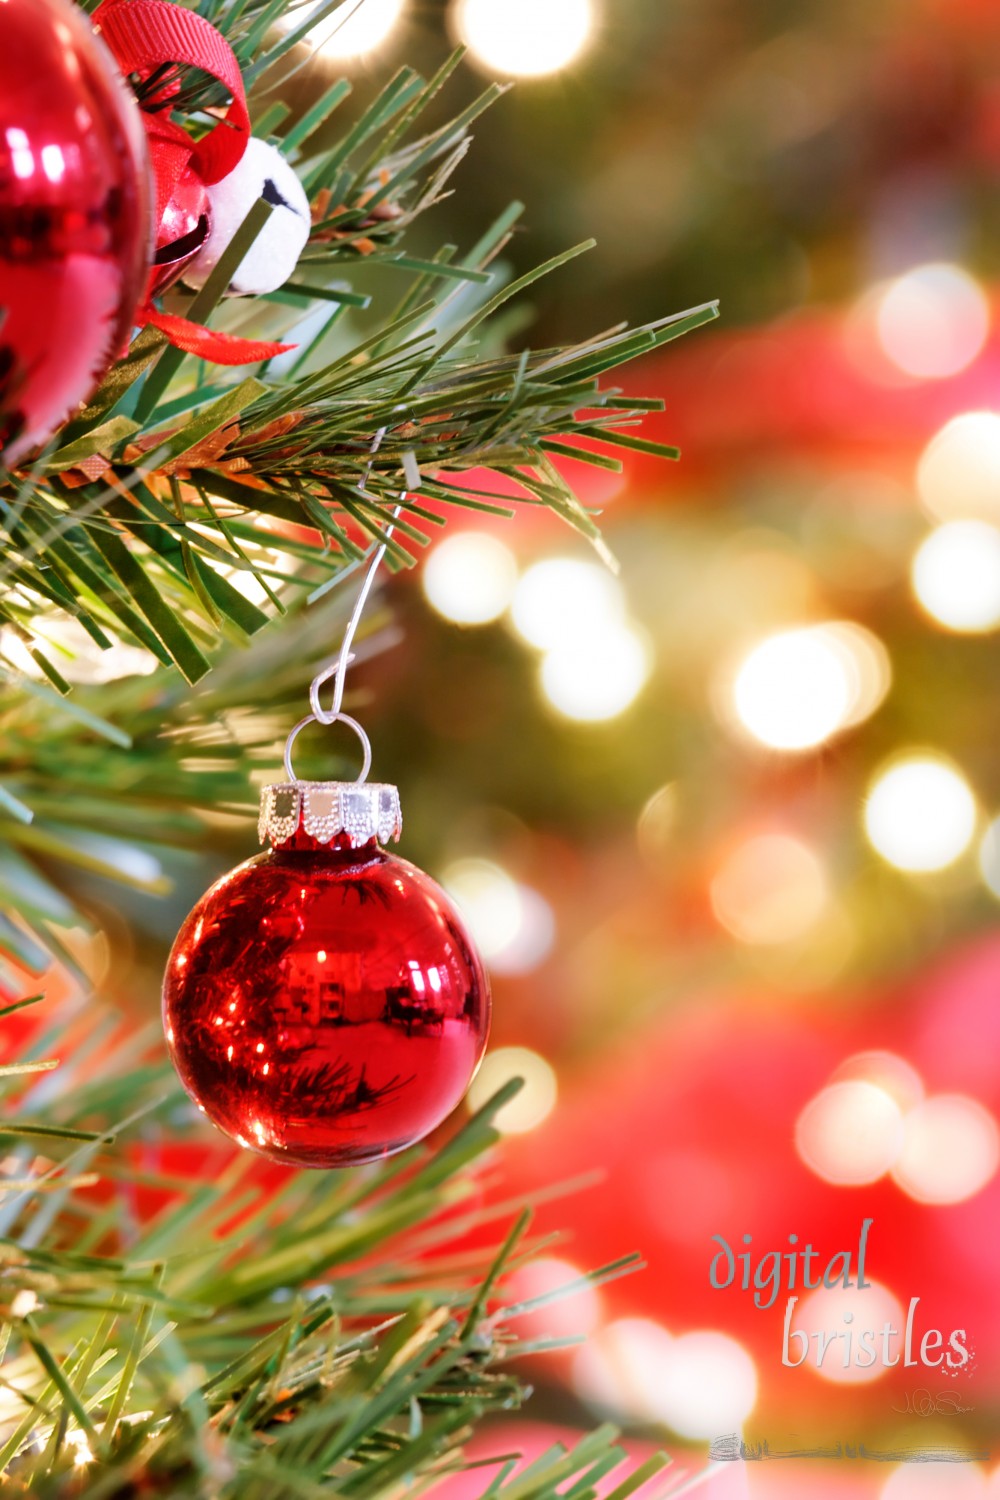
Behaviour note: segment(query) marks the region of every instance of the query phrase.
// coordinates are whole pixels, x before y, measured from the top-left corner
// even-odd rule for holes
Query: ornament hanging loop
[[[300,720],[292,729],[287,738],[284,750],[284,765],[288,782],[297,782],[292,763],[292,751],[295,740],[300,732],[311,723],[330,724],[341,721],[354,731],[361,743],[363,752],[363,761],[361,770],[354,783],[360,785],[366,782],[372,763],[372,750],[369,738],[360,723],[346,713],[338,712],[331,715],[324,714],[322,718],[312,713]]]

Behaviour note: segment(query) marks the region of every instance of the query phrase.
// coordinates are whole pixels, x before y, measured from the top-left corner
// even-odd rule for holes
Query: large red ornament
[[[5,0],[0,7],[0,451],[8,466],[46,439],[92,391],[125,344],[147,279],[151,246],[150,176],[140,112],[116,65],[78,7],[69,0]]]
[[[200,901],[183,925],[170,955],[164,987],[164,1025],[173,1060],[185,1088],[212,1122],[242,1145],[283,1163],[338,1168],[382,1158],[413,1144],[440,1123],[460,1101],[481,1059],[488,1033],[490,1003],[487,978],[463,923],[444,891],[423,872],[379,847],[400,830],[398,795],[389,786],[294,782],[264,789],[260,834],[275,846],[224,876]]]

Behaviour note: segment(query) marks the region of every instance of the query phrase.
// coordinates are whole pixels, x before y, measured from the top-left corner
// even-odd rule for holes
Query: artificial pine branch
[[[169,1166],[193,1112],[157,1065],[138,1083],[123,1040],[94,1063],[68,1056],[56,1095],[26,1089],[5,1132],[20,1163],[19,1177],[0,1180],[0,1299],[6,1310],[0,1406],[0,1467],[11,1495],[118,1500],[142,1494],[248,1500],[337,1493],[379,1500],[461,1465],[461,1445],[482,1416],[519,1407],[527,1389],[510,1362],[520,1353],[516,1319],[540,1303],[511,1303],[505,1278],[541,1247],[527,1238],[531,1214],[500,1204],[483,1207],[482,1159],[497,1138],[491,1119],[518,1085],[510,1085],[441,1147],[331,1181],[325,1174],[277,1171],[227,1147],[209,1180],[193,1185]],[[623,1459],[610,1429],[601,1429],[571,1454],[553,1453],[525,1478],[504,1484],[502,1465],[483,1477],[521,1500],[553,1496],[558,1483]],[[499,1248],[467,1249],[469,1233],[506,1220],[509,1228]],[[141,1146],[134,1131],[169,1122],[170,1149]],[[53,1030],[71,1039],[77,1017],[71,1004],[53,1018]],[[630,1257],[587,1280],[597,1283],[634,1267]],[[50,1045],[42,1034],[29,1052]],[[649,1477],[665,1459],[639,1471]]]

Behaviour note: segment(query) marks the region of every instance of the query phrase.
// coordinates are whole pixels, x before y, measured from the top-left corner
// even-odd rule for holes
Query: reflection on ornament
[[[182,927],[171,954],[164,986],[164,1024],[172,1057],[184,1086],[214,1124],[240,1143],[279,1162],[318,1167],[343,1166],[383,1158],[420,1140],[447,1116],[463,1096],[482,1056],[489,1028],[489,991],[483,968],[461,920],[442,889],[419,869],[381,849],[376,837],[398,834],[398,818],[384,796],[396,789],[328,783],[296,783],[265,789],[261,825],[275,847],[224,876],[200,901]]]

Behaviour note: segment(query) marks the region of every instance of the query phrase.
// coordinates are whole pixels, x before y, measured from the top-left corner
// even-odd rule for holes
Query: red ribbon
[[[149,76],[168,63],[198,67],[222,84],[232,98],[226,113],[203,138],[195,142],[182,127],[171,120],[167,109],[142,112],[156,189],[156,224],[160,223],[182,173],[189,164],[208,186],[229,175],[242,158],[251,130],[241,70],[234,53],[218,30],[200,15],[168,0],[103,0],[93,19],[125,75],[136,73]],[[136,318],[159,328],[177,348],[220,364],[239,365],[269,359],[296,346],[242,339],[208,329],[187,319],[158,311],[148,295]],[[160,105],[169,94],[169,87],[156,98]]]

